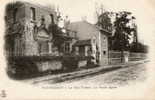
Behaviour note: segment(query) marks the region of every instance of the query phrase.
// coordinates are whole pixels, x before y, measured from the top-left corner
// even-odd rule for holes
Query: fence
[[[139,53],[129,52],[131,53],[127,52],[123,52],[123,58],[124,60],[124,56],[128,56],[128,61],[133,61],[142,60],[147,58],[147,53]],[[109,51],[109,64],[117,64],[122,63],[121,59],[121,55],[122,55],[120,51]]]

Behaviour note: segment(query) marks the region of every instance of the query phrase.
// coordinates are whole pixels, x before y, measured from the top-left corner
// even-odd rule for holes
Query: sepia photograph
[[[0,78],[2,77],[2,85],[0,85],[0,99],[17,100],[33,100],[35,99],[44,100],[53,98],[58,99],[64,99],[71,98],[75,100],[74,97],[81,99],[92,99],[98,100],[102,99],[117,100],[123,99],[134,100],[140,99],[141,100],[154,100],[155,86],[154,84],[155,80],[153,68],[155,66],[153,61],[154,57],[153,49],[155,33],[155,2],[148,0],[140,0],[136,1],[132,0],[59,0],[46,0],[48,1],[38,0],[35,1],[31,0],[3,0],[4,3],[1,10],[3,11],[2,18],[0,19],[4,24],[0,25],[2,33],[1,36],[2,45],[0,49],[1,55],[1,68],[3,73],[1,73]],[[90,97],[85,95],[91,93]],[[83,91],[87,91],[87,93],[83,93]],[[51,92],[49,91],[58,91],[56,92]],[[93,92],[95,96],[93,98]]]

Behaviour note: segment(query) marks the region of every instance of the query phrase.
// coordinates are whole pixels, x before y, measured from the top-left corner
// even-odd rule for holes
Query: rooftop
[[[76,46],[80,46],[91,45],[91,40],[89,39],[87,40],[79,40],[73,45]]]
[[[68,30],[74,31],[75,29],[74,28],[78,27],[76,26],[81,26],[79,25],[85,23],[101,31],[104,31],[101,33],[105,32],[103,33],[109,36],[113,35],[111,34],[113,33],[109,31],[100,27],[95,24],[92,24],[87,21],[83,20],[85,21],[82,21],[72,22],[67,26]]]

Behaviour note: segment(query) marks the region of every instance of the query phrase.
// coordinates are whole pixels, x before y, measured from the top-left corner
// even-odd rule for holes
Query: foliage
[[[113,38],[112,38],[114,42],[113,41],[112,48],[114,50],[121,50],[119,51],[129,50],[130,45],[129,40],[130,42],[130,37],[132,34],[133,31],[134,35],[137,30],[137,28],[135,27],[131,27],[127,25],[131,22],[130,21],[135,19],[136,18],[132,16],[132,17],[129,18],[129,16],[131,16],[131,13],[129,12],[124,11],[122,12],[116,13],[116,19],[114,23],[115,33]]]
[[[148,46],[141,43],[139,43],[133,42],[130,47],[130,52],[136,52],[147,53],[148,51]]]
[[[129,50],[130,44],[130,42],[129,44],[131,37],[129,36],[133,35],[135,39],[136,36],[136,43],[137,41],[137,27],[134,21],[135,19],[135,18],[132,14],[131,12],[124,11],[118,12],[114,12],[104,11],[103,13],[98,16],[98,18],[97,25],[101,27],[101,28],[110,32],[112,37],[109,37],[109,49],[113,50],[117,50],[121,51],[125,50]]]
[[[62,28],[59,28],[57,24],[53,24],[49,25],[48,29],[51,34],[52,34],[53,38],[53,41],[52,39],[54,46],[58,47],[58,50],[61,51],[61,48],[60,50],[62,43],[63,45],[64,41],[61,36],[63,35],[63,33],[61,29]]]
[[[111,15],[114,13],[110,12],[107,11],[103,13],[98,17],[97,25],[104,29],[105,29],[111,32],[112,30],[112,24],[113,24],[111,20]]]

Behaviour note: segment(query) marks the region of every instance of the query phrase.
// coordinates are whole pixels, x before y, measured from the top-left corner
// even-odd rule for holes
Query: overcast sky
[[[133,14],[136,18],[136,22],[138,25],[138,29],[139,37],[140,41],[143,41],[148,44],[150,39],[152,38],[153,33],[153,31],[155,35],[155,9],[153,9],[153,0],[152,1],[148,0],[36,0],[34,1],[43,5],[50,5],[54,4],[59,6],[60,10],[64,15],[68,15],[70,20],[73,22],[74,21],[80,21],[82,17],[86,16],[89,23],[95,23],[96,19],[95,18],[95,3],[100,4],[102,3],[104,5],[105,9],[112,11],[121,11],[123,10],[132,12]],[[35,2],[32,0],[31,0],[31,1]]]

